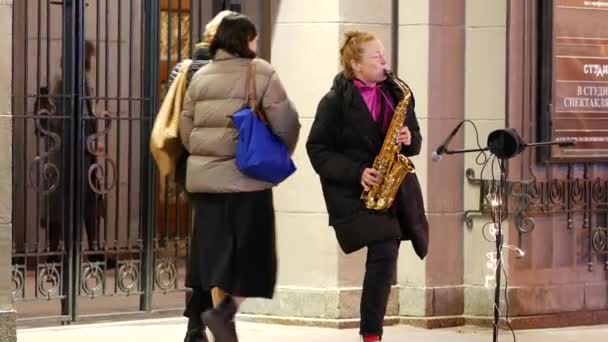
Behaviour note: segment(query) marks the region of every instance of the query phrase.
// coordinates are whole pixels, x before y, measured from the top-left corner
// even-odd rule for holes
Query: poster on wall
[[[608,0],[554,0],[552,38],[553,86],[551,118],[551,133],[553,141],[563,141],[572,140],[576,142],[576,146],[567,148],[553,147],[551,153],[552,161],[571,161],[578,160],[591,161],[608,160]]]

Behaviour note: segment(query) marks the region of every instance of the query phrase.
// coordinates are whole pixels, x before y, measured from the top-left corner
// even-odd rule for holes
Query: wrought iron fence
[[[47,317],[67,322],[89,315],[144,312],[182,308],[184,303],[183,284],[190,232],[190,210],[180,190],[170,179],[158,180],[148,149],[149,134],[169,72],[174,64],[190,55],[202,35],[203,24],[215,12],[224,8],[240,9],[238,1],[152,0],[25,0],[13,2],[13,98],[13,238],[12,279],[17,310],[20,319]]]
[[[507,213],[506,217],[511,220],[513,226],[518,230],[520,237],[533,231],[536,225],[535,218],[554,216],[564,216],[563,229],[580,229],[585,232],[586,240],[582,245],[590,272],[596,262],[602,263],[608,272],[608,179],[604,176],[592,176],[591,164],[567,164],[565,176],[539,180],[534,176],[529,180],[509,180],[506,186],[505,197],[503,201],[503,212]],[[497,181],[477,178],[473,169],[468,169],[465,174],[469,183],[479,186],[479,195],[478,208],[465,211],[464,220],[469,228],[473,228],[473,217],[477,215],[489,215],[492,210],[492,197],[498,186]]]

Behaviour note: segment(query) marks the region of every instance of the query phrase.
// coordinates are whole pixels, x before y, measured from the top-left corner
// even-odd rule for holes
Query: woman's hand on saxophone
[[[407,146],[411,145],[411,134],[408,127],[404,126],[400,130],[397,135],[397,143]]]
[[[361,179],[361,184],[365,191],[369,191],[371,187],[379,184],[381,175],[380,172],[372,168],[367,168],[363,171]]]

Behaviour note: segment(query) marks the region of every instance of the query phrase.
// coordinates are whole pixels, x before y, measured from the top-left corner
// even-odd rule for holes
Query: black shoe
[[[189,330],[188,330],[185,337],[184,342],[209,342],[209,341],[205,333],[205,332],[200,329],[191,329]]]
[[[217,308],[205,311],[202,316],[203,322],[213,334],[215,342],[238,342],[234,320],[237,308],[235,303],[231,296],[227,296]]]

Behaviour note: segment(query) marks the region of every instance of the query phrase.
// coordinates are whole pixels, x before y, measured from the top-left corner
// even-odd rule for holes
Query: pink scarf
[[[357,79],[353,79],[353,83],[361,95],[374,121],[381,124],[383,134],[387,130],[394,110],[394,104],[390,96],[387,96],[382,89],[381,85],[377,84],[373,86],[369,86]],[[382,101],[384,101],[384,113],[381,113],[382,109]]]

